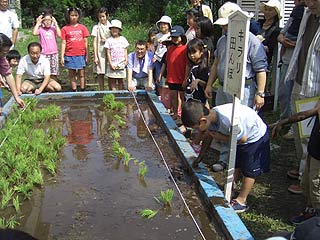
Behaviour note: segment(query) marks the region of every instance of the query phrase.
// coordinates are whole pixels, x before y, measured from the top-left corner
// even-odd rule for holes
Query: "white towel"
[[[148,74],[148,66],[149,60],[148,51],[147,51],[144,58],[144,66],[143,64],[142,71],[147,74]],[[139,59],[137,57],[135,53],[135,56],[133,66],[133,71],[137,73],[141,72],[140,71]]]

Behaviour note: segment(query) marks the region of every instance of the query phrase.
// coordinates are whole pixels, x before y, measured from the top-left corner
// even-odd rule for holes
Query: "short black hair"
[[[9,37],[2,33],[0,33],[0,50],[2,50],[2,48],[7,47],[11,48],[12,44],[12,42]]]
[[[66,9],[65,16],[65,20],[68,25],[70,22],[70,13],[73,12],[77,12],[79,16],[79,20],[78,18],[79,21],[81,17],[81,10],[79,8],[75,7],[70,7]]]
[[[12,49],[14,50],[10,50],[6,56],[6,58],[10,63],[10,60],[15,59],[19,60],[21,59],[21,55],[20,55],[19,51]]]
[[[181,119],[182,122],[184,126],[189,127],[194,127],[194,126],[199,124],[199,121],[201,117],[206,116],[210,113],[209,109],[205,107],[205,105],[200,102],[200,101],[192,99],[191,99],[184,103],[184,104],[182,108]]]
[[[105,13],[106,16],[110,15],[109,14],[109,12],[107,8],[106,7],[102,7],[98,9],[97,13],[97,17],[98,17],[100,13]]]
[[[27,48],[28,50],[28,54],[30,52],[30,48],[33,47],[39,47],[40,49],[40,51],[42,51],[42,47],[40,43],[38,42],[32,42],[30,43],[29,43]]]
[[[204,16],[202,16],[196,19],[196,23],[201,32],[201,38],[203,39],[207,37],[213,37],[214,35],[214,28],[213,24],[210,19]]]
[[[13,229],[0,229],[0,239],[8,239],[21,240],[38,240],[29,234],[19,230]]]
[[[142,45],[147,47],[147,42],[143,40],[138,40],[137,42],[136,40],[135,47],[138,45]]]

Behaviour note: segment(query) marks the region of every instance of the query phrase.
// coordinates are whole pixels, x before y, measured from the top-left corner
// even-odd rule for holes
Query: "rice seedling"
[[[13,189],[9,188],[8,190],[2,192],[1,206],[1,210],[2,209],[6,208],[8,204],[12,198],[14,192]]]
[[[121,116],[120,116],[116,114],[115,113],[114,118],[118,124],[119,127],[121,128],[125,126],[126,124],[126,123]]]
[[[162,203],[166,206],[170,206],[171,208],[172,199],[174,194],[174,190],[173,189],[169,189],[165,191],[161,191],[160,194],[160,199]]]
[[[7,228],[11,228],[11,229],[15,228],[15,227],[20,225],[15,216],[11,216],[6,222],[6,226]]]
[[[159,212],[151,209],[144,209],[140,211],[140,213],[141,217],[149,219],[153,218],[153,217]]]
[[[123,156],[124,164],[125,166],[129,166],[129,162],[134,159],[133,157],[132,159],[131,154],[126,151],[124,147],[123,149],[125,150],[122,152]]]
[[[114,129],[111,133],[111,136],[115,139],[119,139],[120,138],[120,134],[119,131],[115,130]]]
[[[106,94],[105,96],[104,94],[103,100],[102,98],[103,103],[108,109],[118,111],[122,110],[125,106],[126,105],[122,102],[118,101],[115,100],[115,96],[112,94]]]
[[[139,163],[139,174],[140,178],[144,178],[145,174],[146,174],[148,169],[145,163],[145,161],[143,161]]]
[[[109,128],[110,131],[116,130],[116,126],[113,124],[111,124]]]
[[[20,206],[19,197],[17,194],[16,197],[13,198],[13,205],[16,211],[16,212],[20,212]]]

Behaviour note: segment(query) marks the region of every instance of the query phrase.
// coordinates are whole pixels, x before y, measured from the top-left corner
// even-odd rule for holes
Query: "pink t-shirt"
[[[52,26],[48,28],[40,27],[39,29],[39,33],[40,43],[42,47],[42,54],[48,55],[49,54],[54,54],[58,53],[58,51],[56,37],[57,34],[56,29],[54,26]]]
[[[11,74],[11,68],[6,58],[5,57],[1,57],[3,58],[0,58],[0,74],[4,76],[6,76],[10,74]]]
[[[121,36],[117,38],[111,37],[109,37],[106,41],[104,46],[106,49],[110,49],[111,60],[113,65],[116,65],[120,63],[125,61],[125,50],[129,45],[129,44],[125,37]]]
[[[81,24],[77,24],[76,26],[67,25],[62,28],[61,31],[61,39],[66,41],[66,46],[65,55],[68,56],[82,56],[86,55],[86,50],[85,46],[84,39],[90,35],[89,32],[85,26]]]

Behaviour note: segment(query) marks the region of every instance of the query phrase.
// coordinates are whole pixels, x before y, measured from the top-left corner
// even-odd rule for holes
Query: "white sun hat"
[[[163,23],[168,23],[170,27],[170,29],[172,28],[171,23],[172,23],[172,19],[168,16],[162,16],[160,20],[158,21],[157,21],[156,25],[158,29],[160,29],[160,25],[161,21]]]
[[[117,19],[111,21],[111,27],[110,25],[109,29],[112,28],[117,28],[121,30],[122,30],[122,22],[119,20],[115,20]]]
[[[235,12],[239,10],[241,11],[241,10],[240,6],[234,3],[230,2],[227,2],[221,6],[218,11],[218,19],[212,24],[219,25],[227,25],[228,23],[228,17]]]
[[[274,8],[277,13],[279,19],[283,18],[282,17],[281,12],[281,4],[279,0],[269,0],[269,1],[265,3],[263,1],[260,5],[260,10],[262,11],[265,6],[271,7]]]

